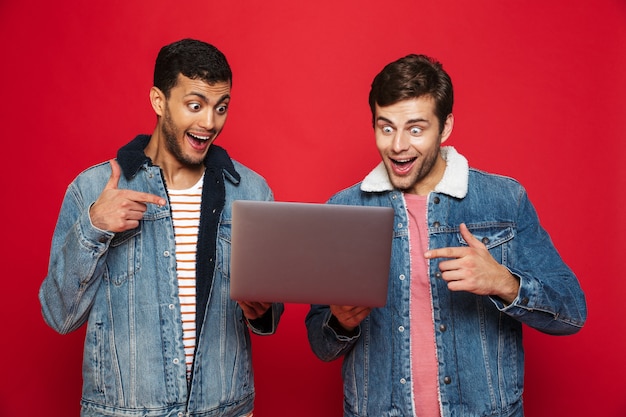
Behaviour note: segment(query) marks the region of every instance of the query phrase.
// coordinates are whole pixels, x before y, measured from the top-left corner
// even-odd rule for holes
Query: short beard
[[[440,153],[441,138],[439,138],[438,143],[436,149],[437,151],[430,154],[425,157],[422,162],[418,169],[415,173],[410,183],[405,186],[394,181],[393,171],[389,168],[388,174],[393,186],[397,189],[404,192],[411,192],[415,189],[416,185],[426,178],[432,171],[437,162],[437,158],[439,157]]]
[[[165,139],[165,141],[168,151],[175,157],[177,161],[186,166],[195,167],[203,165],[205,159],[199,160],[195,160],[188,157],[184,154],[180,145],[177,139],[181,134],[174,124],[169,110],[169,106],[166,105],[163,117],[163,122],[161,126],[161,131]]]

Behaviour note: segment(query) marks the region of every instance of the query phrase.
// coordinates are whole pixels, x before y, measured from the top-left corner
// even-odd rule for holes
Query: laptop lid
[[[233,202],[232,213],[231,275],[230,290],[232,299],[248,301],[346,305],[378,307],[386,304],[394,215],[391,207],[353,206],[310,203],[238,200]]]

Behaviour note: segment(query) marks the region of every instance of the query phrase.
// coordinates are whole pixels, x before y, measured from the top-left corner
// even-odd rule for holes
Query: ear
[[[153,86],[150,90],[150,98],[151,104],[155,112],[159,117],[164,115],[166,103],[166,98],[162,91],[158,87]]]
[[[443,130],[441,134],[441,143],[444,143],[448,138],[452,132],[454,123],[454,117],[452,113],[450,113],[447,117],[444,126]]]

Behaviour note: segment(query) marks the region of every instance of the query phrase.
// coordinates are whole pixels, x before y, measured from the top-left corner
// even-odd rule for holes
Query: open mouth
[[[417,156],[412,158],[396,159],[390,158],[390,160],[396,171],[400,172],[404,172],[409,170],[417,159]]]
[[[207,145],[214,136],[211,134],[203,135],[193,134],[187,131],[186,135],[190,144],[195,148],[200,150],[206,147]]]
[[[188,132],[187,135],[192,139],[196,141],[203,142],[207,141],[208,140],[212,137],[211,135],[201,136],[202,135],[193,134]]]
[[[416,160],[419,159],[416,157],[408,157],[404,158],[389,158],[391,164],[390,165],[391,168],[396,175],[402,176],[406,175],[411,172]]]

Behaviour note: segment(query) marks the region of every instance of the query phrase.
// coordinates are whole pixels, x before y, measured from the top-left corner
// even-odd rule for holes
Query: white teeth
[[[197,140],[205,141],[210,139],[210,136],[202,137],[204,136],[199,136],[189,133],[188,134],[188,135]]]

